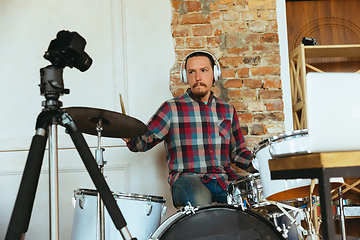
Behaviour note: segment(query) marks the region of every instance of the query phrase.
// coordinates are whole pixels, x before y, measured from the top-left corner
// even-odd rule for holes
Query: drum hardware
[[[270,203],[276,206],[281,210],[282,214],[274,214],[270,217],[274,218],[274,222],[275,220],[275,218],[284,215],[290,219],[292,225],[294,223],[304,236],[305,236],[309,235],[309,231],[304,229],[299,222],[298,223],[295,219],[298,214],[304,211],[303,209],[290,206],[286,204],[278,202],[272,201],[267,201]],[[284,208],[291,210],[291,211],[296,213],[295,216],[296,214],[295,218],[289,214],[289,212]],[[282,230],[280,229],[279,229],[277,230]],[[285,236],[283,237],[288,237],[286,236]]]
[[[49,162],[50,234],[50,239],[59,239],[58,163],[57,124],[65,127],[73,142],[94,184],[99,191],[102,198],[114,223],[124,239],[132,239],[125,220],[102,174],[99,169],[93,156],[81,132],[92,134],[94,129],[88,132],[89,126],[88,121],[82,117],[75,123],[74,118],[62,106],[62,102],[58,100],[61,95],[70,93],[70,89],[65,89],[62,74],[65,67],[75,67],[81,71],[85,71],[91,66],[92,60],[84,50],[86,42],[77,32],[59,31],[56,39],[52,40],[44,57],[53,64],[40,69],[41,80],[39,85],[41,95],[47,99],[42,102],[43,110],[38,116],[36,123],[36,132],[32,140],[22,177],[17,196],[6,234],[5,240],[10,240],[24,239],[29,225],[34,202],[47,140],[49,139]],[[147,127],[138,120],[114,112],[85,108],[77,108],[76,116],[87,113],[98,113],[95,117],[91,116],[90,120],[97,123],[99,117],[109,118],[115,116],[117,126],[107,122],[111,127],[103,132],[111,137],[122,137],[141,136],[147,132]],[[69,112],[75,109],[71,108]]]
[[[105,240],[105,220],[104,205],[99,192],[97,194],[97,240]],[[104,175],[104,170],[103,168],[106,163],[106,161],[104,161],[103,154],[104,149],[102,148],[101,147],[101,131],[103,130],[102,123],[103,119],[99,117],[98,122],[96,125],[97,137],[98,141],[97,148],[95,151],[95,159],[102,175]]]
[[[341,187],[339,188],[338,189],[339,202],[340,216],[341,228],[341,232],[342,240],[346,240],[347,239],[345,226],[345,222],[344,205],[342,191]]]

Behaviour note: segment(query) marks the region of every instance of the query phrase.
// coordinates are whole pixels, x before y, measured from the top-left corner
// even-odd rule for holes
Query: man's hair
[[[187,67],[187,63],[188,59],[192,58],[193,57],[202,56],[207,57],[210,61],[212,69],[214,69],[215,62],[212,56],[204,52],[194,52],[190,54],[185,60],[185,67],[184,69],[188,68]]]

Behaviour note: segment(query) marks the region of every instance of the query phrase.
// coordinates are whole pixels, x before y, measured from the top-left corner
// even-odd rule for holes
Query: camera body
[[[44,58],[48,60],[56,67],[63,68],[67,66],[76,68],[83,72],[90,68],[92,60],[89,56],[84,50],[86,43],[85,39],[76,32],[71,32],[63,30],[57,33],[57,38],[51,41],[47,51],[45,53]]]

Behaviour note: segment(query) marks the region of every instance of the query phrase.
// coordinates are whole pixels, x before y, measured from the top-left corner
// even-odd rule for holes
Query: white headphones
[[[221,70],[220,65],[218,61],[213,54],[212,54],[208,52],[199,50],[200,51],[196,51],[192,52],[185,57],[182,62],[180,68],[180,80],[186,84],[188,83],[187,77],[186,74],[186,69],[183,69],[183,66],[189,56],[195,53],[203,53],[207,54],[214,60],[215,64],[213,67],[214,79],[216,81],[220,79],[221,77]]]

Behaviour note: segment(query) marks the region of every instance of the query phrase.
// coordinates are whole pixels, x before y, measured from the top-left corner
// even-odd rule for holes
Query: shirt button
[[[212,150],[210,150],[210,153],[212,153]]]

